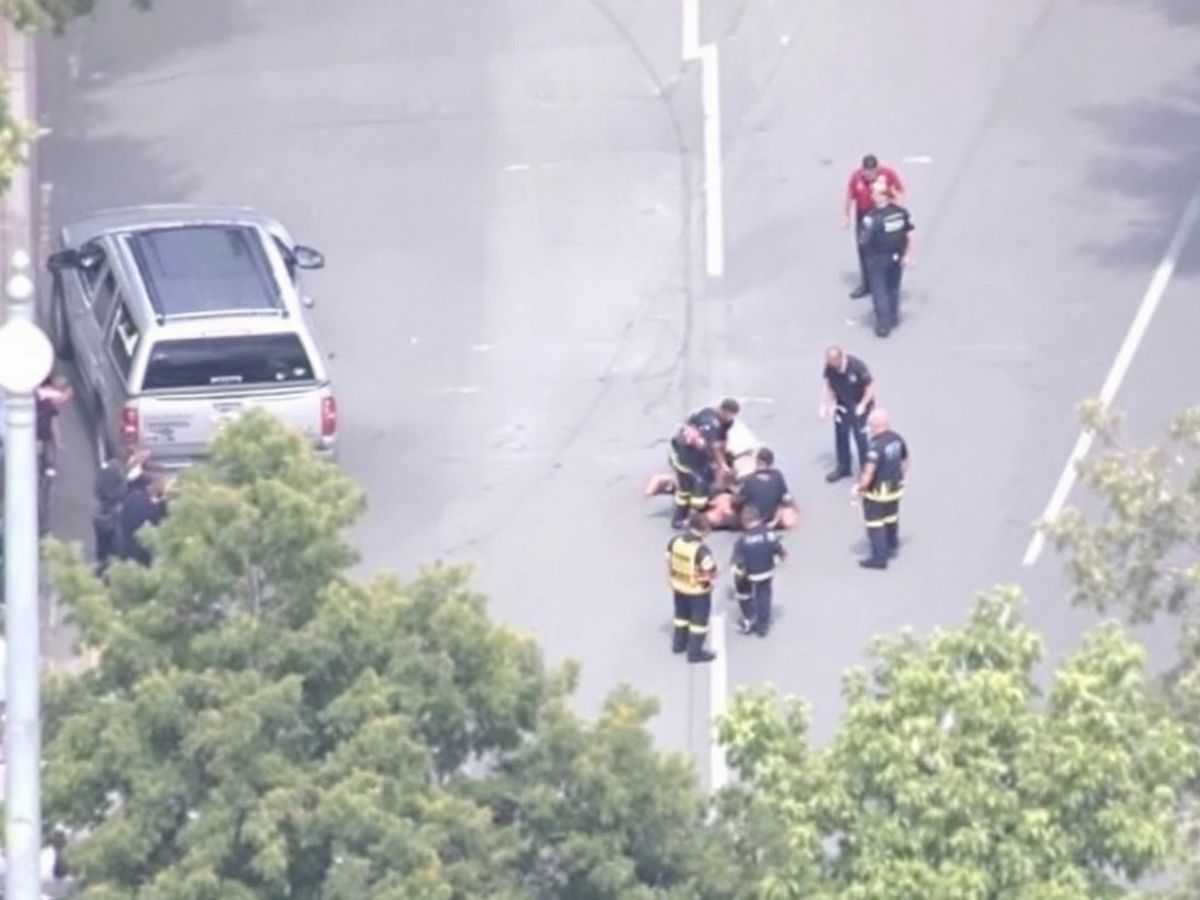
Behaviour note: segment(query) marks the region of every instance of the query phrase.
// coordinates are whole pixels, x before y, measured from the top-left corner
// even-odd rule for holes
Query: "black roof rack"
[[[286,315],[286,310],[258,232],[252,226],[202,223],[155,228],[128,233],[127,241],[152,307],[159,322],[176,319],[234,315]]]

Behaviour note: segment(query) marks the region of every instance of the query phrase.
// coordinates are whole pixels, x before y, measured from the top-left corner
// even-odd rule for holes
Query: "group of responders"
[[[756,446],[738,420],[740,403],[728,397],[689,416],[672,435],[668,460],[671,472],[651,476],[646,495],[673,494],[673,527],[683,532],[670,539],[666,550],[668,577],[674,604],[671,652],[685,655],[689,663],[710,663],[716,655],[706,647],[718,566],[706,539],[713,529],[739,530],[730,565],[741,633],[766,637],[771,628],[774,568],[788,557],[779,533],[796,525],[800,516],[770,447]],[[875,404],[876,383],[866,363],[835,345],[826,349],[818,417],[833,420],[836,466],[825,478],[830,484],[852,477],[851,496],[860,503],[870,553],[858,563],[866,570],[884,570],[899,553],[900,508],[909,462],[908,444],[891,426],[889,413]],[[860,280],[851,298],[872,297],[876,336],[886,337],[899,325],[899,296],[903,271],[912,261],[912,218],[902,205],[904,186],[896,172],[867,154],[847,185],[844,226],[854,221]]]

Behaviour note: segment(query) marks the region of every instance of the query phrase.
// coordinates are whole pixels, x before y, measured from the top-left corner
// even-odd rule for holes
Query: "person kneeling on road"
[[[779,530],[795,527],[800,519],[783,474],[774,466],[775,458],[772,450],[761,446],[755,453],[755,470],[739,481],[733,492],[719,494],[714,497],[707,515],[713,528],[724,529],[737,529],[741,527],[740,513],[747,506],[755,507],[768,527]]]
[[[758,509],[749,505],[742,510],[743,533],[735,543],[731,566],[734,577],[734,591],[741,613],[738,629],[744,634],[754,633],[762,637],[767,636],[771,624],[773,580],[776,563],[786,561],[787,555],[778,534],[771,530]]]
[[[673,592],[674,608],[672,652],[678,654],[686,651],[688,663],[706,663],[715,659],[715,654],[705,648],[711,612],[713,585],[717,577],[717,569],[714,556],[703,540],[710,530],[707,518],[701,512],[691,513],[686,533],[671,538],[666,549],[669,580]]]
[[[709,506],[713,476],[709,445],[701,431],[693,425],[683,425],[671,440],[669,461],[674,477],[674,514],[671,525],[677,529],[684,527],[690,512],[701,512]]]

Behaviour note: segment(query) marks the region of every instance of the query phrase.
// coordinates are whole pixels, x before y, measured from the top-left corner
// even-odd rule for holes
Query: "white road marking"
[[[439,395],[472,395],[481,393],[481,388],[474,386],[452,386],[438,389],[432,392]]]
[[[775,399],[771,397],[744,397],[741,402],[748,404],[771,404],[775,403]]]
[[[515,163],[504,166],[506,171],[513,171],[511,172],[528,170],[531,168],[531,164],[527,163]]]
[[[701,99],[703,112],[705,243],[706,271],[710,278],[721,277],[724,267],[722,129],[721,124],[720,96],[719,54],[716,44],[699,44],[699,0],[682,0],[682,56],[685,61],[699,60],[701,64],[702,86]]]
[[[916,156],[903,157],[903,162],[907,164],[933,164],[933,157],[926,155],[916,155]]]
[[[1186,243],[1200,219],[1200,185],[1198,185],[1188,202],[1176,229],[1154,274],[1100,392],[1099,400],[1104,411],[1109,408],[1115,397],[1176,270],[1179,258]],[[1077,466],[1090,450],[1094,437],[1091,431],[1082,430],[1040,520],[1051,523],[1060,515],[1077,477]],[[1022,561],[1023,567],[1031,567],[1036,563],[1044,548],[1046,539],[1042,531],[1038,530],[1030,541]]]
[[[492,349],[492,344],[482,343],[480,344],[475,344],[470,347],[471,351],[476,352],[483,352],[488,351]]]
[[[682,57],[685,61],[698,58],[699,53],[699,0],[682,0]]]
[[[727,785],[729,776],[726,755],[718,737],[716,724],[719,718],[725,714],[727,707],[728,685],[728,670],[726,646],[725,614],[715,614],[710,619],[710,649],[716,654],[716,658],[709,664],[709,687],[710,721],[712,725],[712,732],[710,740],[710,790],[715,793]]]

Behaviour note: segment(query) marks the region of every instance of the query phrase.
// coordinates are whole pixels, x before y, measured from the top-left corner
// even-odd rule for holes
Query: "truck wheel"
[[[68,362],[74,359],[74,350],[67,325],[64,306],[65,300],[63,289],[60,278],[56,276],[53,284],[50,308],[50,321],[51,340],[57,355],[61,359]]]

